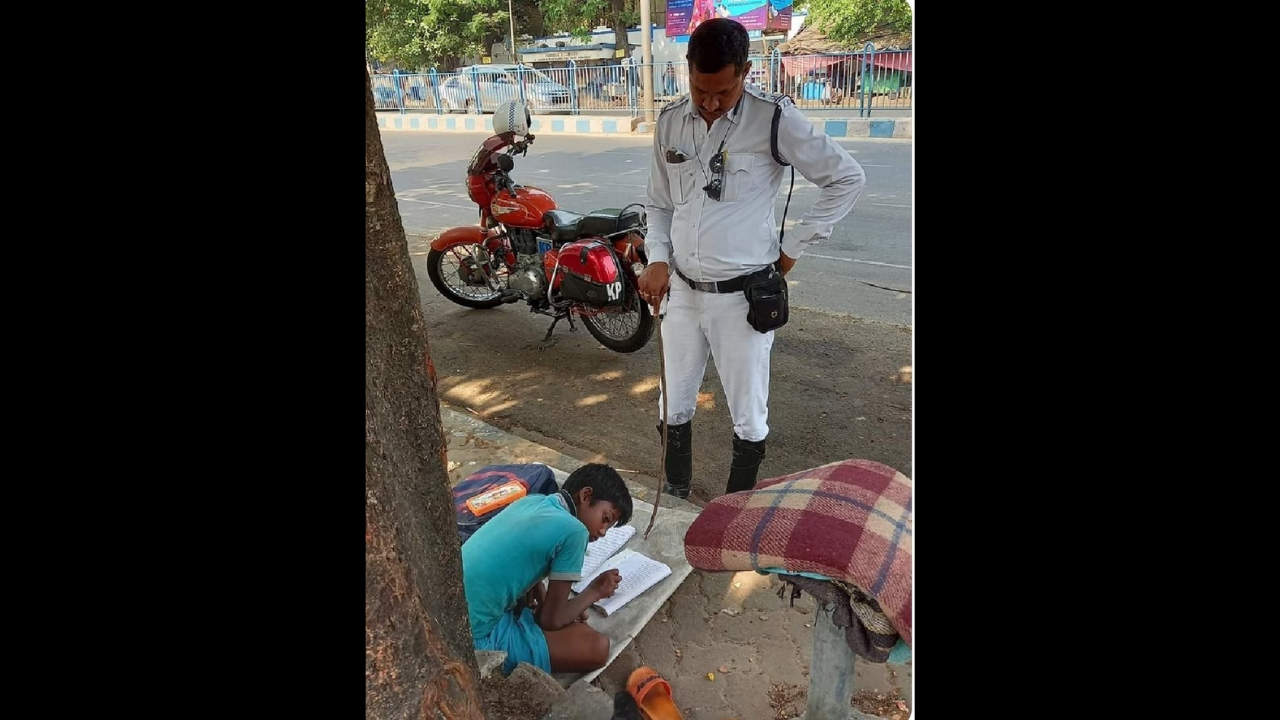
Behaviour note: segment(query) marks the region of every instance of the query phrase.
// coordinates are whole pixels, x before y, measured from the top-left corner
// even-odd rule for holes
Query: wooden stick
[[[662,454],[660,460],[662,471],[659,475],[653,512],[643,537],[646,541],[653,527],[659,507],[666,475],[665,463],[668,434],[668,397],[669,393],[666,389],[665,364],[665,357],[663,343],[662,318],[655,313],[654,317],[657,323],[660,360],[660,390],[662,397]]]

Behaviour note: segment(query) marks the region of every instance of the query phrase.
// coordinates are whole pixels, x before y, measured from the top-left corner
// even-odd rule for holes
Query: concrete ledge
[[[565,689],[550,675],[530,663],[521,662],[506,679],[508,686],[514,690],[521,686],[524,693],[529,695],[559,698],[565,693]]]
[[[379,129],[396,131],[463,132],[493,132],[493,115],[483,115],[415,113],[378,113]],[[570,115],[534,115],[532,119],[531,131],[536,134],[595,135],[632,135],[635,127],[643,119],[630,116]]]
[[[569,688],[543,720],[605,720],[612,716],[614,709],[613,699],[599,688],[587,683],[578,683]]]
[[[507,654],[505,651],[491,651],[477,650],[475,653],[480,676],[482,680],[488,677],[494,670],[499,668],[504,664]]]
[[[811,118],[816,128],[835,138],[912,138],[912,118],[906,118],[835,118]]]

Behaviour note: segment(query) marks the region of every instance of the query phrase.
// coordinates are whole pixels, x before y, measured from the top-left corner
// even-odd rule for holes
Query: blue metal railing
[[[687,62],[591,66],[569,61],[565,67],[542,69],[524,68],[508,71],[497,68],[473,68],[463,73],[430,72],[417,74],[377,74],[371,78],[376,108],[383,110],[474,113],[491,113],[504,102],[519,101],[528,104],[534,114],[641,114],[642,80],[644,72],[652,72],[656,109],[684,95],[690,90]],[[751,57],[752,69],[747,81],[765,91],[788,94],[801,109],[817,111],[857,111],[859,117],[870,117],[874,112],[907,113],[912,109],[912,51],[876,51],[869,42],[862,52],[784,57],[775,50],[771,55]]]

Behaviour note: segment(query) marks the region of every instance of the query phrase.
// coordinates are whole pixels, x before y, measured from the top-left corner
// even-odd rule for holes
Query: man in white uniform
[[[709,352],[722,380],[734,426],[732,461],[725,493],[753,488],[765,453],[772,329],[760,332],[748,320],[749,302],[742,289],[749,278],[786,275],[808,246],[829,237],[835,224],[850,212],[866,184],[862,168],[844,149],[815,127],[787,98],[769,96],[747,87],[749,38],[742,25],[730,19],[712,19],[699,26],[689,40],[690,94],[665,107],[658,120],[648,192],[646,249],[650,263],[640,278],[641,295],[657,312],[665,298],[668,302],[662,328],[669,410],[665,492],[687,498],[692,476],[692,419]],[[781,248],[773,204],[785,172],[781,159],[822,190],[812,209],[787,233]],[[778,107],[775,149],[773,126]]]

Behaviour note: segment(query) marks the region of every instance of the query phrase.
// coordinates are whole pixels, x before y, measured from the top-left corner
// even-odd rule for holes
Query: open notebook
[[[589,543],[587,549],[581,574],[584,578],[591,576],[599,569],[601,565],[621,549],[623,545],[635,535],[636,527],[629,525],[611,528],[599,540]]]
[[[572,589],[577,593],[584,591],[597,576],[608,569],[617,569],[621,576],[621,580],[613,595],[593,605],[609,616],[672,573],[670,567],[644,555],[631,550],[624,550],[603,563],[593,572],[574,585]]]

